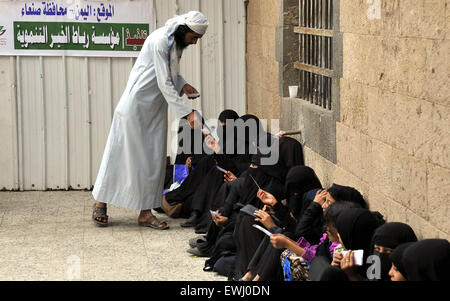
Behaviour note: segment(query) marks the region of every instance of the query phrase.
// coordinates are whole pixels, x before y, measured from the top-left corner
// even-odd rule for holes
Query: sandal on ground
[[[158,230],[164,230],[169,229],[169,227],[165,221],[161,222],[156,218],[157,217],[153,215],[145,222],[138,222],[139,226],[148,227]]]
[[[205,265],[203,269],[203,271],[208,272],[213,271],[214,267],[212,265],[205,263]]]
[[[94,203],[92,218],[95,224],[101,227],[105,227],[108,226],[108,215],[106,215],[107,211],[106,205],[105,207],[97,207]],[[107,220],[106,221],[106,222],[103,221]]]

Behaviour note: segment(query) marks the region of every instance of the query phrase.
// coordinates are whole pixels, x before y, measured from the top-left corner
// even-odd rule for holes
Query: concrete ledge
[[[302,141],[303,145],[308,147],[335,164],[337,163],[336,146],[336,116],[335,112],[331,111],[310,103],[304,99],[294,98],[283,98],[281,102],[281,115],[282,125],[288,130],[302,130]],[[285,119],[287,115],[291,115],[286,121]]]

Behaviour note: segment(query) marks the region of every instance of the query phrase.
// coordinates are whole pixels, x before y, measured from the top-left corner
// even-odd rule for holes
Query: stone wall
[[[325,187],[335,183],[352,186],[360,190],[369,202],[371,209],[380,211],[388,221],[400,221],[410,224],[420,238],[450,238],[450,156],[449,41],[448,25],[449,21],[448,0],[375,0],[369,3],[365,0],[340,0],[340,29],[343,41],[343,68],[340,83],[340,97],[339,120],[336,124],[336,165],[305,144],[305,163],[314,168]],[[249,111],[264,116],[269,116],[267,99],[274,98],[271,108],[280,106],[282,128],[296,127],[304,122],[300,109],[296,109],[295,103],[303,100],[278,99],[274,95],[264,98],[264,103],[256,102],[257,97],[250,92],[256,88],[273,86],[265,82],[276,76],[263,76],[264,71],[261,63],[265,57],[272,64],[273,57],[268,56],[261,45],[257,58],[250,58],[256,50],[251,35],[263,32],[259,26],[249,26],[267,19],[251,11],[257,8],[262,11],[261,1],[250,0],[248,13],[249,21],[248,81],[249,89]],[[277,1],[268,1],[273,8]],[[264,35],[264,39],[270,39],[270,35]],[[277,111],[272,109],[273,117]]]
[[[254,114],[262,119],[280,119],[279,75],[279,65],[277,61],[276,50],[276,35],[277,29],[280,24],[280,0],[249,0],[247,10],[247,92],[248,114]]]
[[[315,169],[327,185],[334,182],[358,187],[368,200],[372,210],[378,210],[390,221],[401,221],[410,224],[421,238],[437,237],[450,239],[450,150],[450,110],[449,87],[449,37],[446,30],[448,23],[447,0],[388,0],[380,1],[381,19],[370,15],[370,5],[364,0],[340,0],[340,27],[343,34],[343,74],[340,91],[340,122],[336,124],[337,164],[332,164],[310,150],[306,149],[306,162]]]

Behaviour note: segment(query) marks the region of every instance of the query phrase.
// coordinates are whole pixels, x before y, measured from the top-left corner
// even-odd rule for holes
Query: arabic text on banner
[[[156,25],[154,13],[153,1],[140,0],[134,1],[107,1],[103,2],[87,1],[70,1],[55,0],[51,1],[27,2],[0,2],[0,55],[31,55],[38,56],[42,55],[93,56],[120,56],[133,57],[137,56],[149,34],[155,29]]]

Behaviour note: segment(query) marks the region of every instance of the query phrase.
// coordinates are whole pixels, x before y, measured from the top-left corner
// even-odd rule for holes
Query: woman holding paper
[[[357,281],[367,279],[367,270],[369,266],[366,262],[367,258],[372,252],[372,238],[375,231],[380,225],[380,221],[375,216],[372,212],[367,209],[357,208],[349,208],[342,211],[337,218],[336,223],[336,228],[338,232],[338,237],[345,251],[348,251],[342,258],[339,265],[341,270],[345,272],[350,281]],[[362,250],[362,258],[355,257],[355,250]]]

